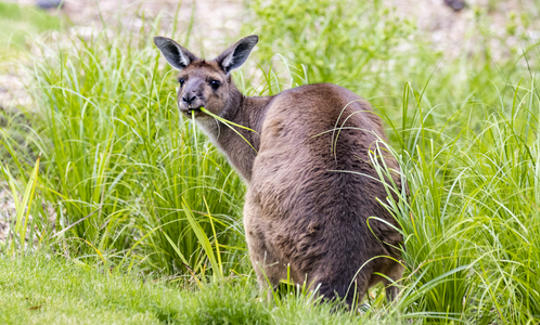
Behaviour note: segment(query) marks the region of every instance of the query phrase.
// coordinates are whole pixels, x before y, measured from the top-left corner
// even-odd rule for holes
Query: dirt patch
[[[9,231],[9,227],[8,222],[9,218],[15,215],[15,206],[10,194],[7,190],[0,190],[0,242],[6,241]]]
[[[468,55],[481,49],[482,43],[486,34],[490,35],[488,44],[493,55],[496,60],[509,55],[509,49],[534,42],[540,39],[540,24],[538,20],[540,10],[534,1],[509,0],[505,1],[481,0],[465,0],[466,7],[459,11],[454,11],[441,0],[385,0],[387,4],[395,7],[398,15],[405,18],[411,18],[433,45],[435,50],[442,51],[446,57],[453,58]]]
[[[194,0],[186,1],[168,0],[146,1],[119,1],[113,0],[87,1],[73,1],[67,2],[64,10],[71,20],[76,23],[75,29],[80,33],[87,33],[109,27],[110,23],[119,24],[124,28],[136,32],[145,31],[149,32],[149,27],[154,20],[159,17],[162,23],[164,35],[170,34],[171,27],[177,17],[178,30],[180,34],[184,34],[188,28],[192,28],[192,33],[196,39],[195,43],[203,42],[201,48],[211,48],[213,43],[220,43],[224,40],[237,35],[243,23],[243,6],[241,1],[237,0],[216,1],[212,0]],[[154,36],[149,34],[148,38]]]

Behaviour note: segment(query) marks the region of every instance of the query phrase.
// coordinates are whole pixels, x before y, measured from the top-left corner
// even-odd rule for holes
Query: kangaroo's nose
[[[188,93],[186,94],[182,97],[183,101],[187,103],[188,104],[189,104],[197,97],[195,96],[197,95]]]

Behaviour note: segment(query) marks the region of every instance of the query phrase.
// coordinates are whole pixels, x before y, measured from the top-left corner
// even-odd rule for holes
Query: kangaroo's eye
[[[216,80],[210,80],[209,83],[211,87],[215,90],[218,89],[221,84],[220,81]]]
[[[178,78],[178,83],[179,81],[180,86],[184,86],[183,85],[185,81],[185,79],[183,78]]]

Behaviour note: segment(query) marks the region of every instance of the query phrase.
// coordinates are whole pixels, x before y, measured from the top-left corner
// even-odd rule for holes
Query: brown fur
[[[343,297],[350,303],[356,298],[362,298],[369,286],[383,280],[387,286],[387,298],[393,299],[398,289],[376,273],[381,273],[393,280],[398,280],[403,272],[400,264],[385,256],[400,259],[399,246],[402,241],[395,220],[375,199],[384,199],[387,195],[369,159],[368,152],[379,138],[384,139],[384,133],[379,119],[372,111],[368,103],[347,89],[331,84],[308,85],[288,90],[272,97],[245,97],[235,87],[223,62],[227,57],[233,61],[236,50],[247,38],[238,42],[213,61],[193,60],[181,70],[180,77],[185,80],[178,94],[180,111],[187,111],[183,96],[194,87],[199,94],[196,105],[202,106],[226,119],[253,129],[256,133],[238,129],[255,148],[257,153],[240,137],[227,127],[200,112],[196,114],[197,120],[213,141],[225,154],[231,163],[245,180],[248,188],[244,209],[244,224],[250,257],[261,286],[276,285],[289,274],[295,283],[306,282],[326,298]],[[210,79],[220,80],[222,86],[213,90],[206,81]],[[385,162],[392,169],[399,170],[395,160],[387,155]],[[389,223],[372,220],[367,225],[367,218],[375,216]],[[338,126],[339,131],[331,131]]]

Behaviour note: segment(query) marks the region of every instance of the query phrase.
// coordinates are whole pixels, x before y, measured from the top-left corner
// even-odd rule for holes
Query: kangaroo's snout
[[[181,112],[185,113],[189,115],[193,111],[200,111],[200,108],[206,106],[206,101],[204,80],[196,79],[195,80],[181,81],[181,86],[179,90],[178,97],[178,106]]]
[[[191,102],[196,99],[196,96],[193,94],[187,94],[182,97],[183,101],[187,103],[188,105],[192,103]]]

